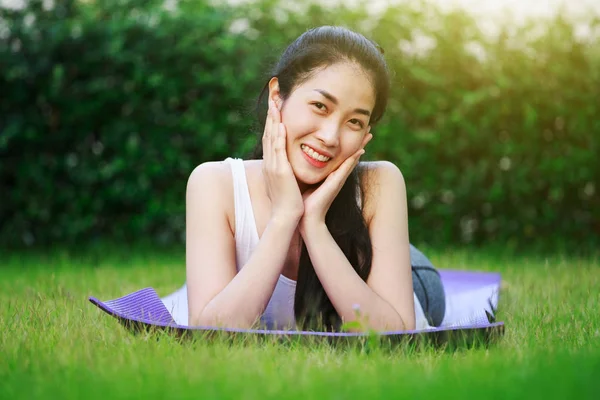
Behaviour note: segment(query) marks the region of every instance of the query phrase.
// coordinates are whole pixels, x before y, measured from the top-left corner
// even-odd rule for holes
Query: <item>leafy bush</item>
[[[40,0],[18,10],[0,9],[0,244],[7,246],[86,242],[97,240],[177,242],[184,234],[186,180],[193,167],[205,161],[246,155],[255,143],[252,108],[256,97],[268,77],[268,68],[289,42],[308,28],[324,24],[344,25],[358,30],[380,43],[396,76],[388,112],[366,152],[371,159],[387,159],[398,164],[405,176],[409,193],[411,240],[446,244],[499,242],[517,245],[540,241],[597,244],[600,240],[599,164],[600,112],[600,66],[599,37],[580,38],[575,35],[575,23],[560,16],[548,21],[535,21],[518,28],[506,24],[498,36],[485,35],[475,19],[461,12],[442,13],[426,3],[404,4],[365,18],[367,5],[324,7],[309,3],[303,6],[270,0],[234,7],[215,5],[207,1],[180,1],[174,10],[164,6],[163,1],[133,0],[91,2],[63,1],[50,8]],[[599,29],[598,19],[586,22]]]

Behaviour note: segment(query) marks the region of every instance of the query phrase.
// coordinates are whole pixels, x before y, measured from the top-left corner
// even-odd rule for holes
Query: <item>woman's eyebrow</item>
[[[320,89],[314,89],[314,90],[322,95],[332,102],[333,104],[338,105],[339,103],[337,98],[330,93],[324,90]],[[354,112],[365,115],[369,117],[370,117],[371,113],[367,110],[366,109],[356,108]]]

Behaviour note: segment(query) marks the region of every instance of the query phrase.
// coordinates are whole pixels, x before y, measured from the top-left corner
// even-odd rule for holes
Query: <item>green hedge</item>
[[[48,11],[41,1],[30,1],[24,10],[0,9],[0,244],[4,246],[87,243],[95,241],[149,241],[171,243],[184,239],[186,178],[195,166],[205,161],[246,155],[255,143],[252,108],[272,62],[277,59],[286,44],[310,27],[323,24],[345,25],[367,34],[382,46],[395,76],[390,107],[367,150],[368,158],[393,160],[403,171],[409,191],[411,241],[435,243],[498,243],[528,246],[532,241],[549,243],[600,244],[600,161],[600,38],[582,39],[574,35],[575,23],[564,18],[533,22],[518,29],[507,24],[497,38],[484,35],[475,19],[461,12],[442,13],[427,3],[392,7],[382,14],[365,18],[367,6],[326,8],[308,4],[301,10],[291,10],[285,1],[259,0],[256,4],[236,7],[216,6],[207,1],[181,1],[177,10],[164,9],[162,1],[130,0],[82,3],[64,0]]]

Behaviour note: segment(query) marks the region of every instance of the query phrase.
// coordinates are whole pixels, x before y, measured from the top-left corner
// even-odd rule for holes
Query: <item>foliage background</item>
[[[407,2],[370,15],[366,3],[348,7],[266,0],[234,7],[201,0],[174,3],[151,0],[60,1],[53,4],[30,0],[23,9],[0,9],[0,247],[93,243],[102,241],[176,243],[184,238],[186,179],[195,166],[205,161],[245,156],[255,143],[253,106],[256,96],[268,77],[269,67],[292,40],[309,28],[325,24],[343,25],[357,30],[381,44],[395,76],[389,110],[367,150],[368,158],[394,161],[404,173],[409,193],[411,242],[443,245],[494,243],[517,248],[529,246],[587,248],[600,244],[600,62],[600,19],[590,16],[584,21],[592,33],[583,38],[576,33],[576,22],[562,15],[521,25],[505,23],[496,36],[487,34],[477,19],[461,11],[443,12],[428,2]]]

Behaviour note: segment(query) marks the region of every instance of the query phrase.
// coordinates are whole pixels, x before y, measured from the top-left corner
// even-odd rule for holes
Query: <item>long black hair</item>
[[[290,44],[269,74],[268,79],[257,99],[256,109],[259,137],[251,158],[261,159],[263,154],[261,138],[267,111],[268,81],[273,77],[277,77],[279,82],[280,95],[285,102],[294,89],[310,78],[319,69],[343,62],[357,63],[368,74],[376,96],[375,104],[369,123],[372,127],[383,117],[388,101],[390,82],[390,75],[382,51],[379,46],[362,35],[343,27],[323,26],[307,31]],[[368,230],[361,208],[357,201],[357,193],[361,196],[363,208],[366,198],[362,192],[360,183],[365,171],[355,167],[332,204],[326,216],[326,224],[334,239],[360,277],[366,282],[371,269],[372,255],[372,246]],[[327,295],[315,272],[306,247],[303,242],[300,258],[294,308],[296,320],[303,329],[339,330],[341,324],[341,320]]]

